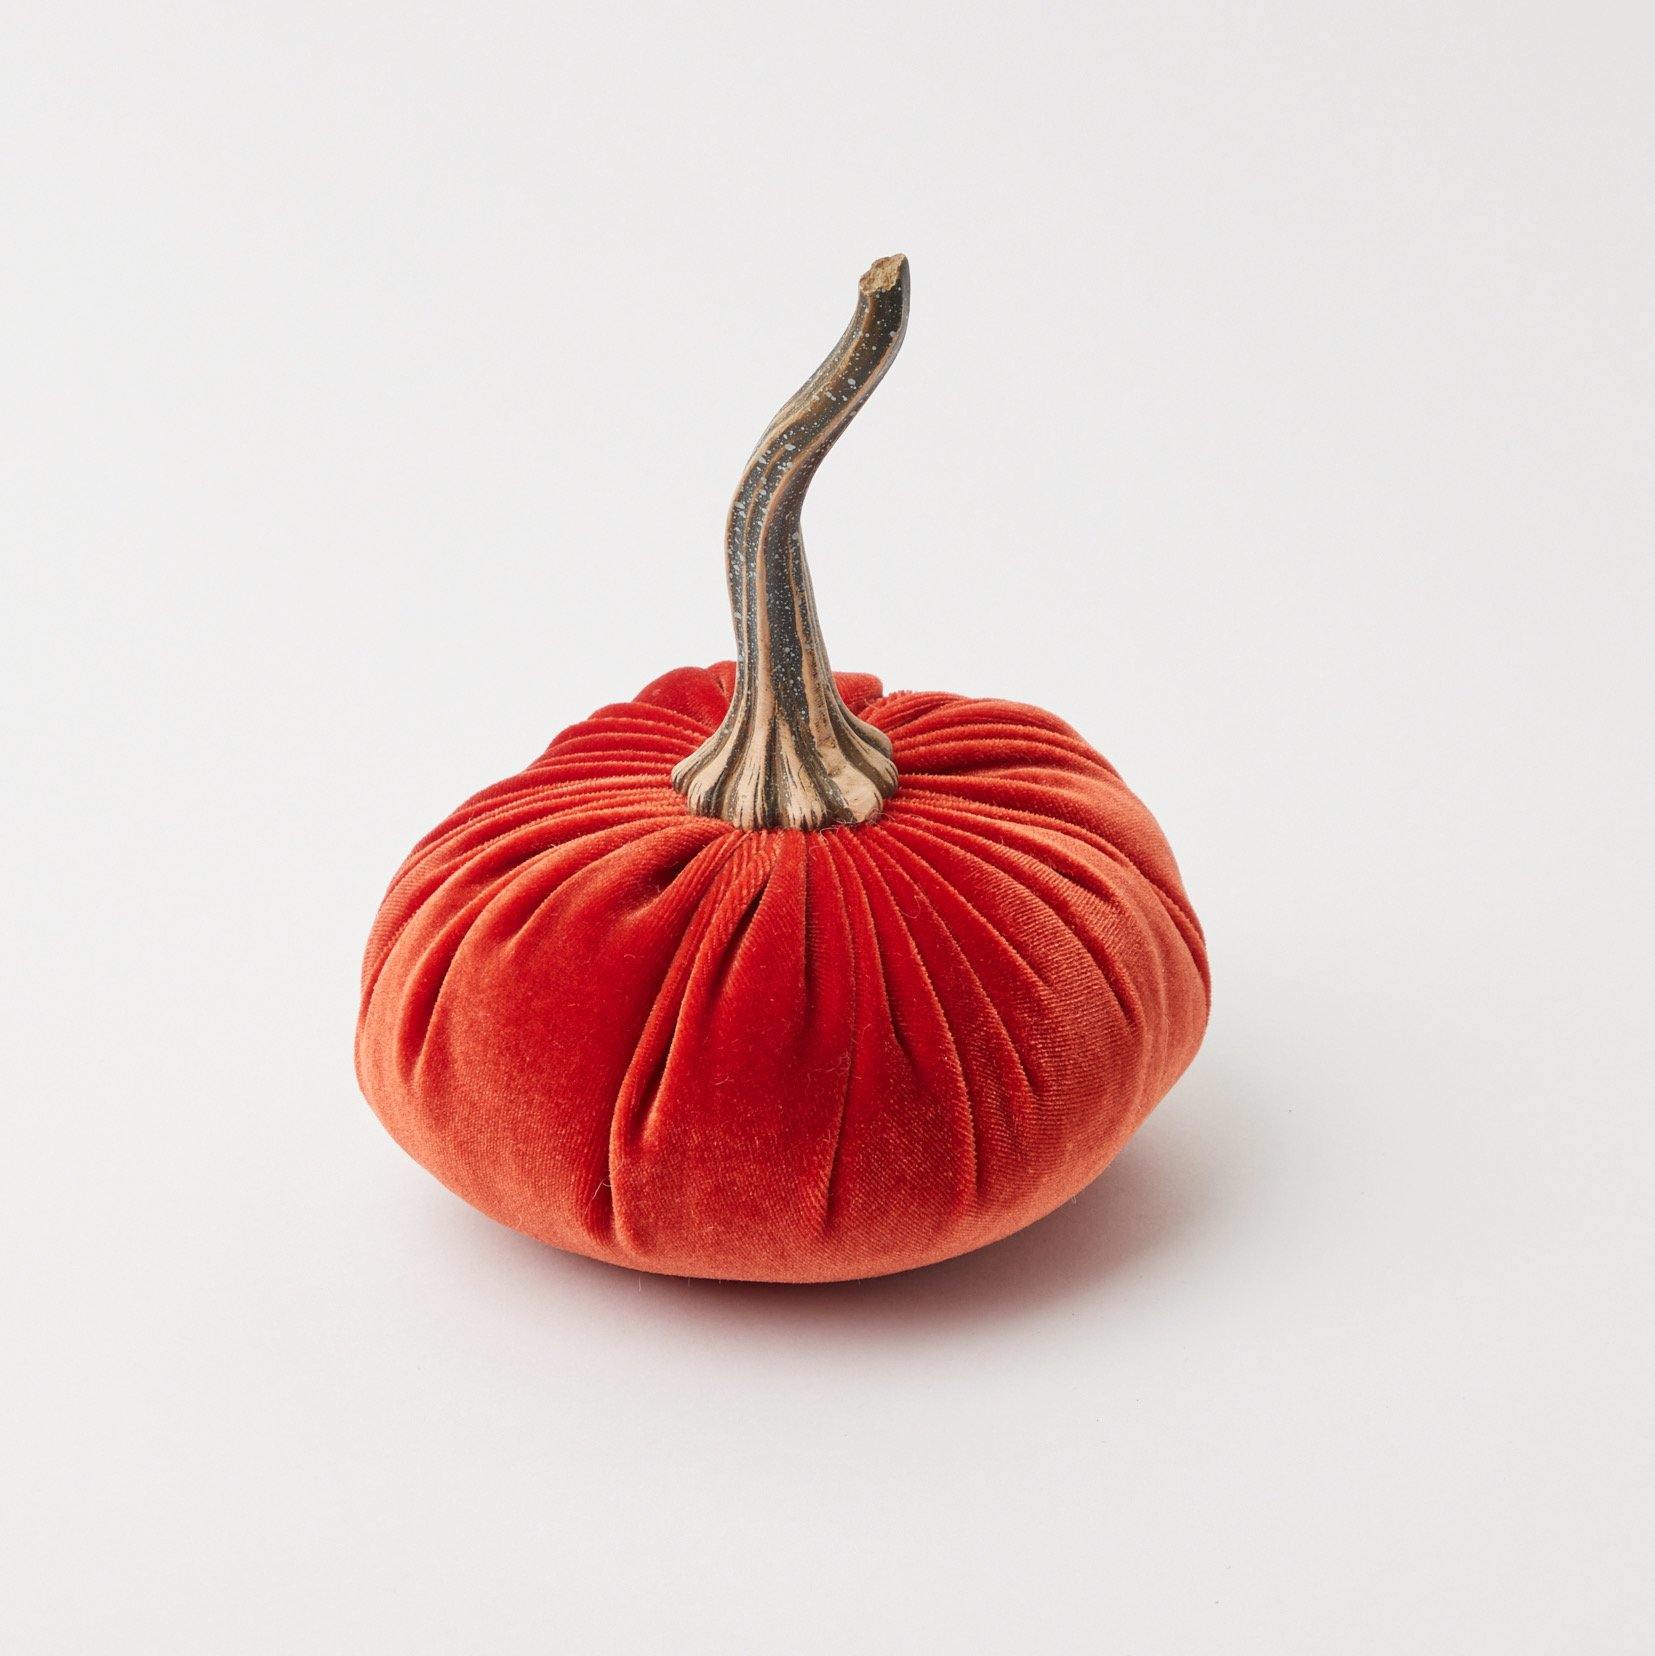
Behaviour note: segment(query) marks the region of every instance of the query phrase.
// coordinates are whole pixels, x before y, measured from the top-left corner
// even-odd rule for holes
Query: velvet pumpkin
[[[876,678],[827,670],[797,519],[809,476],[893,357],[907,320],[908,268],[899,258],[872,267],[847,334],[761,439],[731,512],[728,569],[740,659],[708,669],[682,668],[566,730],[526,770],[475,795],[415,847],[390,887],[367,947],[356,1053],[362,1089],[394,1138],[450,1188],[492,1217],[558,1247],[643,1270],[719,1278],[813,1281],[871,1276],[925,1264],[992,1242],[1044,1215],[1092,1181],[1189,1063],[1205,1029],[1209,987],[1203,939],[1164,836],[1112,767],[1058,717],[1025,705],[936,693],[884,693]]]

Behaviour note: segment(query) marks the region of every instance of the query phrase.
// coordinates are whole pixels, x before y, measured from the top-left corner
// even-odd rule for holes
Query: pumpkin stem
[[[719,817],[741,828],[815,828],[872,821],[898,785],[889,742],[883,733],[852,715],[837,691],[820,632],[799,524],[805,494],[822,459],[879,382],[901,345],[909,308],[909,263],[900,255],[877,260],[860,280],[856,313],[831,354],[776,416],[760,439],[734,496],[727,523],[727,576],[737,643],[737,677],[730,708],[718,732],[674,769],[672,781],[696,813]]]

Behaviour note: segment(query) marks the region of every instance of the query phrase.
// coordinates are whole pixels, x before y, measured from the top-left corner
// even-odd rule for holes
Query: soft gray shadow
[[[670,1324],[684,1316],[702,1333],[859,1336],[939,1337],[966,1326],[1022,1317],[1077,1296],[1096,1297],[1158,1255],[1189,1241],[1233,1206],[1254,1159],[1231,1154],[1241,1124],[1229,1107],[1237,1094],[1211,1077],[1191,1075],[1091,1186],[1042,1221],[992,1246],[950,1261],[893,1276],[847,1283],[779,1285],[654,1277],[560,1253],[523,1238],[513,1238],[515,1263],[524,1264],[529,1249],[563,1289],[606,1299],[625,1293]]]

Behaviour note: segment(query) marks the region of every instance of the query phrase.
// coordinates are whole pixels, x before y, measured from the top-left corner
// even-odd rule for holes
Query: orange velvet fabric
[[[885,694],[869,675],[838,675],[848,705],[891,737],[901,783],[879,821],[857,828],[745,832],[689,813],[668,775],[722,720],[734,676],[729,665],[676,671],[567,730],[528,769],[472,797],[415,848],[392,883],[367,947],[356,1054],[362,1089],[394,1138],[450,1188],[492,1217],[561,1248],[652,1272],[777,1281],[852,1279],[926,1264],[996,1240],[1049,1212],[1096,1176],[1189,1063],[1204,1033],[1210,992],[1203,938],[1162,832],[1110,765],[1058,718],[1030,706],[928,693]]]

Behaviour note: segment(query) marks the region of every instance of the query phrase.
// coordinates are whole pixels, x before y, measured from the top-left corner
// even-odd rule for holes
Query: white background
[[[1651,595],[1653,29],[1648,5],[368,6],[8,6],[0,60],[0,541],[4,554],[4,1498],[0,1646],[19,1653],[462,1652],[1641,1652],[1651,1650]],[[903,686],[1006,695],[1059,710],[1111,756],[1165,824],[1211,938],[1216,1011],[1197,1065],[1101,1182],[1041,1227],[975,1258],[886,1282],[801,1291],[655,1280],[557,1255],[476,1217],[400,1154],[357,1095],[350,1063],[359,951],[395,863],[460,797],[529,760],[558,728],[674,665],[727,655],[721,516],[751,440],[841,330],[867,262],[900,249],[914,262],[914,318],[901,362],[821,476],[808,513],[819,601],[836,662]]]

